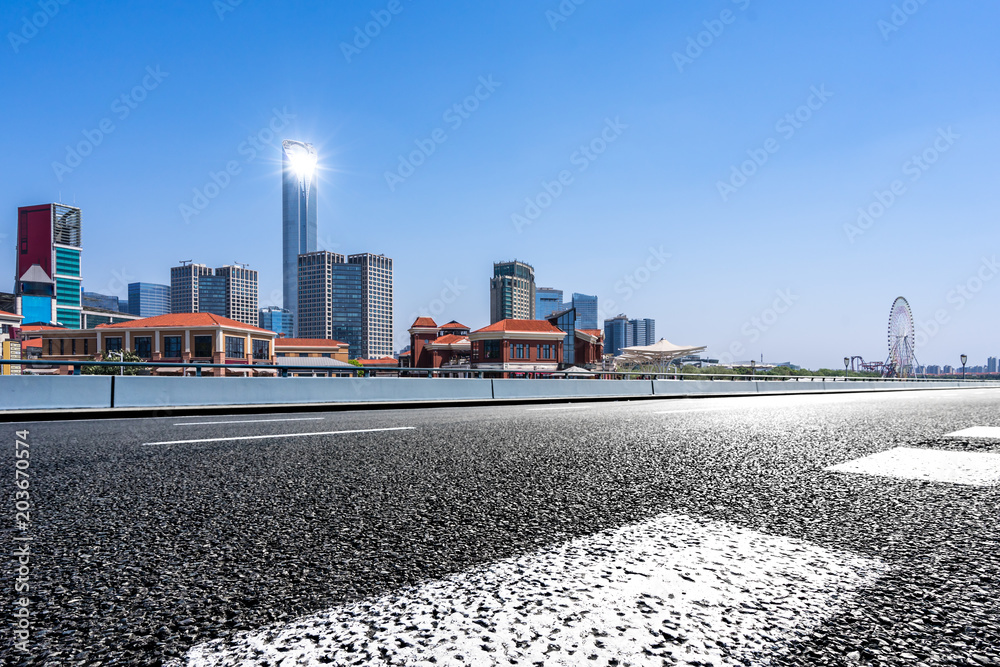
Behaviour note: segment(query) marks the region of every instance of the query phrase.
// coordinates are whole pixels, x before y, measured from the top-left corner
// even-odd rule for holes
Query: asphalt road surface
[[[1000,408],[1000,389],[869,394],[702,399],[4,424],[2,470],[6,545],[12,545],[2,572],[4,628],[0,653],[4,665],[856,665],[1000,665]],[[17,486],[26,478],[30,516],[17,518]]]

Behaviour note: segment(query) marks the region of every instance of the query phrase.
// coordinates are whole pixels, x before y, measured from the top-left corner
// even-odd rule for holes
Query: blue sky
[[[245,261],[261,273],[261,305],[280,302],[280,139],[313,142],[320,151],[319,235],[322,247],[341,253],[376,252],[394,257],[396,347],[417,313],[478,327],[489,323],[488,281],[494,260],[519,258],[534,264],[538,284],[599,296],[604,316],[654,317],[659,335],[681,344],[709,345],[708,353],[839,368],[846,354],[885,359],[887,314],[896,295],[908,297],[918,324],[918,358],[925,363],[955,363],[963,351],[977,364],[1000,353],[997,329],[1000,123],[1000,44],[993,35],[1000,7],[982,2],[847,0],[837,3],[716,1],[695,3],[577,1],[355,2],[232,0],[122,4],[82,0],[8,1],[0,9],[5,158],[0,164],[0,210],[5,210],[0,290],[12,289],[16,206],[59,200],[84,209],[84,287],[124,296],[127,281],[169,282],[169,268],[185,258],[215,266]]]

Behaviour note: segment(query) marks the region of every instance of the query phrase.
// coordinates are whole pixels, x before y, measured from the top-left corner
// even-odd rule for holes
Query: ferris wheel
[[[915,331],[911,309],[905,297],[898,297],[894,302],[891,308],[888,329],[888,341],[889,355],[884,367],[884,376],[904,378],[913,376],[917,363],[915,353]]]

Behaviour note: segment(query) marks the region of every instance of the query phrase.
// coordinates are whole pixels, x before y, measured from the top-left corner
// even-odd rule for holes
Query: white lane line
[[[559,406],[557,407],[528,408],[525,409],[528,411],[538,411],[561,410],[572,410],[587,409],[594,406]]]
[[[385,428],[346,430],[323,432],[316,432],[281,434],[258,435],[216,438],[183,440],[157,442],[143,443],[142,446],[170,445],[179,444],[194,444],[199,443],[233,441],[299,437],[364,433],[409,430],[413,430],[417,427],[391,427]]]
[[[770,536],[730,524],[676,515],[663,515],[652,520],[568,542],[388,594],[351,603],[293,621],[201,644],[168,665],[198,667],[252,664],[319,665],[327,664],[478,665],[543,664],[547,666],[695,664],[731,665],[764,664],[791,650],[790,644],[850,604],[859,588],[869,585],[889,569],[880,561],[822,548],[800,540]]]
[[[293,418],[271,419],[245,420],[222,421],[200,422],[174,423],[173,426],[191,426],[208,425],[231,424],[254,423],[277,422],[306,421],[323,420],[325,417],[310,417],[306,418]]]
[[[989,438],[992,439],[1000,438],[1000,427],[992,427],[978,426],[964,429],[954,432],[946,434],[945,437]]]
[[[826,468],[828,471],[888,477],[978,486],[992,486],[1000,483],[1000,454],[900,447]]]

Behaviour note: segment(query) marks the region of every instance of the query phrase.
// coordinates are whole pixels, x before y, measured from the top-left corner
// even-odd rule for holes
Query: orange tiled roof
[[[420,327],[438,327],[433,318],[428,317],[418,317],[411,326],[411,328]]]
[[[556,327],[546,320],[527,320],[505,319],[478,330],[474,333],[485,332],[516,332],[539,333],[561,333],[561,330]]]
[[[210,327],[221,326],[273,334],[277,335],[273,331],[247,324],[211,313],[178,313],[157,316],[111,324],[98,325],[97,329],[132,328],[185,327],[196,327],[201,326]]]
[[[599,338],[603,336],[603,331],[596,329],[577,329],[585,333]]]
[[[347,343],[329,339],[288,338],[279,337],[275,339],[275,348],[292,347],[335,347],[346,346]]]
[[[1,310],[0,311],[0,316],[4,316],[18,318],[23,319],[23,317],[16,314]]]
[[[439,327],[441,329],[469,329],[469,327],[454,320],[446,324]]]
[[[441,344],[451,344],[463,342],[469,342],[468,336],[462,336],[450,334],[438,337],[438,338],[431,342],[436,345]]]
[[[34,348],[35,347],[41,348],[43,342],[41,338],[38,338],[26,341],[22,341],[21,344],[22,349],[25,348],[30,347]]]
[[[378,359],[358,359],[357,361],[363,365],[361,366],[395,366],[399,365],[396,359],[392,357],[386,357]]]
[[[48,330],[53,330],[62,331],[66,330],[65,328],[45,325],[27,325],[21,328],[23,332],[30,332]]]

